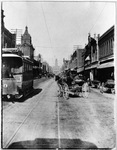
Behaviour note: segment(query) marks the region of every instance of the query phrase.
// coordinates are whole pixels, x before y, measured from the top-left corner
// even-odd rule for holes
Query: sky
[[[5,26],[8,30],[13,32],[14,30],[19,29],[18,32],[23,34],[27,25],[28,27],[28,31],[32,38],[32,43],[35,49],[34,55],[36,56],[41,53],[43,60],[48,62],[50,66],[54,66],[56,57],[58,60],[58,64],[61,66],[63,62],[63,58],[69,59],[71,54],[73,54],[74,49],[74,45],[78,45],[83,48],[88,42],[88,34],[89,32],[93,38],[95,33],[101,35],[114,25],[115,25],[115,4],[112,2],[86,2],[77,1],[77,2],[70,1],[64,2],[59,1],[41,2],[42,1],[29,2],[23,1],[25,2],[3,2],[3,7],[5,16],[4,23],[5,21]]]

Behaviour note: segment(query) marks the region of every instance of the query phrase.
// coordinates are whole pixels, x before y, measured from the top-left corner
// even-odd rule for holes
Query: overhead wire
[[[42,3],[44,2],[41,2],[42,13],[43,13],[45,23],[48,35],[50,43],[50,44],[52,51],[53,51],[53,48],[51,38],[48,27],[45,14],[44,11]],[[54,53],[55,52],[53,52],[53,53]],[[55,56],[54,55],[54,57],[55,57]]]
[[[43,14],[46,27],[49,39],[51,47],[52,49],[52,44],[50,35],[47,23],[44,11],[42,4],[42,3],[41,1],[41,6]]]
[[[100,17],[104,10],[107,3],[105,3],[105,4],[97,18],[95,22],[92,26],[90,30],[89,29],[89,33],[90,33],[92,29],[93,29]]]

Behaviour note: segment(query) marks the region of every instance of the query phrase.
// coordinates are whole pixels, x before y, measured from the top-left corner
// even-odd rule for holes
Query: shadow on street
[[[39,88],[35,89],[33,89],[32,92],[31,92],[25,97],[20,99],[20,101],[15,100],[17,101],[15,102],[23,102],[29,99],[30,98],[31,98],[38,94],[43,90]]]
[[[59,148],[59,140],[57,139],[50,139],[44,138],[46,139],[37,138],[37,139],[30,141],[31,140],[23,141],[15,142],[11,144],[8,148],[9,149],[35,149],[33,148],[40,149],[38,148],[46,149],[50,148],[52,149]],[[64,148],[64,150],[67,149],[72,148],[72,149],[81,148],[90,149],[88,148],[92,149],[96,149],[98,147],[94,144],[86,141],[83,141],[79,139],[60,139],[60,148]]]
[[[70,93],[69,97],[74,98],[82,98],[82,96],[75,95],[71,95]]]
[[[19,99],[2,99],[2,101],[7,102],[19,102],[20,103],[25,101],[28,100],[28,99],[33,97],[38,94],[43,90],[38,88],[37,89],[33,89],[27,96]]]

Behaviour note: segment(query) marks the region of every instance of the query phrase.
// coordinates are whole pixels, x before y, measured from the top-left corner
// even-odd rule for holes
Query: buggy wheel
[[[64,92],[63,95],[64,99],[67,99],[65,100],[69,99],[69,94],[66,92]]]
[[[69,90],[68,85],[64,85],[64,90],[63,95],[64,99],[69,99]]]
[[[58,92],[58,96],[61,97],[63,96],[63,91],[62,93],[63,89],[62,91],[62,86],[59,84],[58,83],[59,88]]]

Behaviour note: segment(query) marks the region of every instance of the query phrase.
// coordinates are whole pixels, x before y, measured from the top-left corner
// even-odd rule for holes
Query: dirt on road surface
[[[78,97],[71,97],[67,100],[63,99],[63,97],[58,97],[58,87],[54,79],[51,79],[39,84],[36,82],[35,92],[28,97],[28,98],[21,102],[17,102],[13,104],[7,105],[3,108],[3,130],[2,134],[3,138],[2,145],[3,143],[3,148],[7,147],[12,148],[36,148],[38,149],[45,148],[49,149],[50,148],[83,148],[115,148],[115,139],[114,116],[114,99],[107,99],[102,95],[92,91],[88,98]]]
[[[114,100],[112,99],[108,99],[101,96],[103,95],[99,95],[96,93],[90,93],[88,98],[70,98],[70,99],[66,101],[61,98],[59,101],[60,101],[60,116],[59,114],[60,122],[60,126],[61,136],[62,138],[69,137],[70,139],[74,138],[78,139],[78,138],[84,141],[88,141],[93,143],[99,148],[114,148],[115,146],[116,139],[115,135],[114,122]]]

